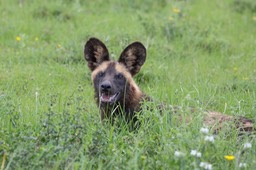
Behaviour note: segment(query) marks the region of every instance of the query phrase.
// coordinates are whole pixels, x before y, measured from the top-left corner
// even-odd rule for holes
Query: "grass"
[[[0,37],[0,158],[1,169],[212,169],[244,169],[255,169],[256,165],[255,140],[253,135],[239,138],[236,131],[227,129],[215,136],[213,142],[204,140],[213,135],[211,129],[208,134],[201,134],[203,110],[215,110],[231,115],[248,117],[255,121],[256,105],[256,36],[256,13],[254,0],[240,1],[236,0],[216,1],[197,0],[193,1],[157,1],[149,0],[143,3],[133,0],[116,1],[118,0],[104,1],[100,0],[89,2],[76,0],[36,1],[17,1],[1,0],[0,5],[1,22]],[[193,114],[193,120],[191,124],[177,123],[177,118],[168,114],[161,116],[157,110],[150,111],[144,110],[141,116],[141,128],[135,132],[131,132],[124,126],[101,124],[97,107],[93,100],[93,89],[91,85],[90,72],[83,58],[83,46],[90,36],[99,37],[108,47],[113,58],[118,58],[122,49],[133,41],[141,41],[147,48],[147,60],[141,71],[135,78],[142,90],[157,101],[184,107],[182,114],[191,114],[186,111],[186,107],[194,107],[201,111]],[[191,154],[192,149],[201,153],[201,157]],[[235,156],[235,160],[223,158],[228,155]],[[244,148],[244,143],[251,143],[251,148]]]

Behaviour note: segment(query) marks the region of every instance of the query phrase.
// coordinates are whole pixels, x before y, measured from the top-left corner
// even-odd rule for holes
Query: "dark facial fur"
[[[93,78],[94,87],[95,91],[95,96],[97,99],[99,104],[103,106],[108,105],[113,105],[116,103],[122,104],[126,102],[124,97],[126,93],[127,94],[129,87],[129,83],[127,83],[127,80],[125,76],[122,72],[118,72],[114,66],[118,63],[114,62],[109,62],[106,68],[106,69],[97,73],[96,77]]]

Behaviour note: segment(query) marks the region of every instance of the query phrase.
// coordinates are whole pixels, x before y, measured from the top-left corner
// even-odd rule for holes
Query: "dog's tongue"
[[[102,94],[101,97],[101,101],[104,102],[111,102],[112,99],[110,98],[113,96],[106,94]]]
[[[111,96],[106,94],[102,94],[101,98],[103,102],[104,101],[106,102],[109,101]]]
[[[101,102],[110,102],[108,103],[114,102],[115,99],[118,94],[119,93],[117,93],[113,95],[107,94],[101,94],[101,97],[100,98]]]

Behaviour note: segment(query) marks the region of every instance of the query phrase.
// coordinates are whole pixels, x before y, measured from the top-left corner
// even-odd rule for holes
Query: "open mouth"
[[[116,93],[113,95],[108,94],[104,93],[102,93],[100,97],[100,101],[106,103],[114,103],[119,95],[121,93],[117,92],[119,93]]]

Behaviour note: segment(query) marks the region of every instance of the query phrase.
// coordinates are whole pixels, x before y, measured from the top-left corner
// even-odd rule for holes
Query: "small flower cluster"
[[[212,170],[212,164],[205,162],[201,162],[199,166],[202,168],[204,168],[206,170]]]
[[[27,40],[31,39],[25,34],[18,34],[20,35],[16,35],[15,39],[13,40],[15,40],[17,45],[19,46],[17,47],[23,48],[27,46],[27,45],[31,45],[30,44],[28,44],[32,42]],[[39,40],[38,36],[37,38],[36,36],[33,41],[38,42]],[[35,45],[35,43],[32,44]]]
[[[252,148],[252,144],[249,142],[247,142],[243,144],[243,148],[244,150],[251,149]],[[247,168],[247,164],[243,162],[240,162],[239,164],[239,168]]]
[[[196,150],[191,150],[190,155],[200,158],[198,157],[201,157],[202,153],[201,155],[201,152],[199,152]]]
[[[204,136],[204,141],[208,141],[214,143],[214,137],[210,135],[209,134],[209,129],[205,127],[202,127],[200,130],[200,134],[201,132]],[[198,159],[199,159],[199,161],[201,160],[202,154],[199,150],[196,149],[192,149],[190,152],[190,156],[194,157]],[[199,165],[198,166],[206,170],[211,170],[213,166],[211,166],[213,165],[207,162],[200,162]],[[185,155],[185,153],[179,151],[175,151],[174,156],[178,158],[184,157]]]
[[[179,151],[175,151],[174,156],[177,157],[184,157],[185,155],[185,153]]]
[[[204,134],[208,134],[209,133],[209,129],[204,127],[203,126],[200,130],[200,132]]]
[[[245,163],[239,163],[239,168],[246,168],[247,166],[247,164]]]
[[[212,136],[205,136],[204,140],[210,142],[214,143],[214,137]]]
[[[203,160],[202,157],[203,155],[207,155],[208,154],[200,153],[200,147],[197,151],[197,149],[192,149],[190,152],[190,156],[196,158],[196,161],[194,162],[195,166],[197,163],[198,168],[200,168],[206,170],[211,170],[213,169],[213,165],[209,162],[206,161],[211,161],[211,157],[205,157]],[[206,144],[204,151],[208,150],[208,148],[211,149],[212,145],[207,145],[208,142],[214,144],[215,140],[214,136],[212,135],[211,135],[210,131],[207,127],[203,127],[199,130],[202,135],[201,141],[204,142],[201,144],[205,145]],[[232,161],[233,161],[238,158],[235,156],[231,154],[228,154],[223,156],[223,158],[231,164],[228,165],[233,166],[234,166]],[[176,150],[174,153],[174,155],[176,158],[180,158],[185,159],[183,158],[187,155],[183,152],[181,152]],[[238,164],[235,164],[240,168],[247,168],[249,167],[246,162],[241,161],[241,163],[239,160]],[[244,150],[252,148],[252,144],[249,142],[247,142],[242,145],[242,149]]]
[[[252,146],[252,144],[247,142],[248,143],[244,143],[243,147],[244,145],[244,149],[250,149]]]
[[[206,135],[205,137],[204,140],[208,142],[214,143],[214,136],[210,135],[212,136],[207,135],[209,132],[209,129],[205,127],[202,127],[200,130],[201,133]]]
[[[171,21],[172,21],[176,18],[178,17],[176,16],[181,16],[181,9],[176,7],[173,7],[172,10],[172,16],[170,16],[167,18]],[[174,14],[174,15],[173,16],[173,14]]]
[[[214,136],[210,135],[209,134],[209,129],[206,127],[202,127],[200,130],[200,131],[204,136],[205,134],[204,139],[204,141],[214,143]],[[204,169],[207,170],[212,170],[212,164],[211,164],[207,162],[200,162],[199,166]],[[196,153],[197,155],[201,157],[201,153]]]

